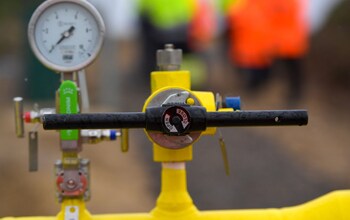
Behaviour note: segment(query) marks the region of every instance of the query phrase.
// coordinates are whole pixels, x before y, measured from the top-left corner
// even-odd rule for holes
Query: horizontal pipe
[[[47,130],[72,129],[97,129],[120,128],[146,128],[152,123],[154,130],[162,131],[163,127],[161,120],[162,115],[162,111],[160,111],[157,116],[147,117],[147,113],[138,112],[122,113],[108,113],[86,114],[48,114],[42,117],[43,127]],[[306,110],[280,110],[278,111],[247,111],[225,112],[207,112],[205,120],[200,120],[200,123],[204,123],[201,127],[195,124],[191,125],[191,131],[197,131],[196,128],[209,127],[223,127],[246,126],[271,126],[294,125],[306,125],[308,122],[308,115]],[[195,114],[197,113],[189,108],[188,107],[189,112]]]
[[[145,113],[137,112],[130,112],[126,113],[102,113],[80,114],[48,114],[43,116],[41,120],[43,124],[44,129],[49,130],[72,129],[97,129],[120,128],[143,128],[146,126]]]
[[[308,115],[306,110],[276,110],[270,111],[264,110],[266,111],[246,111],[224,112],[207,112],[207,119],[206,123],[208,127],[223,127],[246,126],[274,126],[297,125],[306,125],[308,122]]]
[[[227,210],[220,210],[198,211],[197,213],[187,212],[178,212],[175,210],[172,212],[163,212],[155,213],[154,211],[150,213],[136,213],[92,215],[88,220],[156,220],[171,219],[175,220],[180,219],[203,220],[230,220],[234,219],[245,220],[281,220],[290,219],[297,220],[330,219],[350,219],[350,212],[347,210],[350,205],[350,190],[338,190],[340,191],[335,191],[301,205],[289,207],[279,208],[255,209]],[[0,218],[0,220],[60,220],[56,215],[51,217],[16,217],[18,218],[10,217]]]

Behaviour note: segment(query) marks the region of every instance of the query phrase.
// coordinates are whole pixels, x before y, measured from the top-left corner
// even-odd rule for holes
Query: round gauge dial
[[[102,46],[105,30],[103,19],[94,6],[93,6],[85,0],[48,0],[41,4],[34,13],[29,23],[28,34],[30,45],[34,53],[41,62],[50,69],[61,72],[70,72],[80,70],[89,65],[97,56]]]

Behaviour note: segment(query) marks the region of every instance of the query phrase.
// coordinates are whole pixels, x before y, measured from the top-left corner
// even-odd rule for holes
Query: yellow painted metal
[[[157,90],[162,89],[166,87],[179,87],[188,90],[191,88],[190,73],[189,71],[156,71],[151,73],[151,90],[152,94],[156,92]]]
[[[221,108],[217,110],[220,112],[231,112],[234,110],[231,108]]]
[[[152,94],[146,101],[144,105],[143,112],[156,95],[165,90],[170,89],[177,88],[186,90],[190,90],[191,83],[190,80],[190,71],[156,71],[151,73],[151,90]],[[192,160],[192,146],[180,149],[175,150],[167,149],[158,145],[153,142],[153,157],[154,161],[159,162],[171,162],[188,161]]]
[[[178,212],[174,209],[171,213],[171,208],[164,212],[165,207],[172,207],[165,204],[163,209],[155,209],[149,213],[110,214],[98,215],[91,215],[83,212],[79,220],[178,220],[182,219],[191,220],[260,220],[334,220],[350,220],[350,214],[349,210],[350,204],[350,190],[340,190],[328,194],[305,204],[297,206],[277,209],[276,208],[264,209],[229,210],[207,211],[198,211],[190,204],[184,205],[185,209],[181,208],[182,212]],[[54,217],[12,217],[0,218],[2,220],[63,220],[61,215]],[[181,194],[177,198],[187,197],[182,192],[178,192]],[[167,194],[163,197],[166,202],[167,200]],[[188,202],[188,199],[183,200]],[[176,207],[177,210],[180,207]]]
[[[202,106],[206,108],[207,111],[211,112],[216,111],[216,106],[214,94],[211,92],[196,91],[192,91],[192,92],[200,102]]]
[[[216,111],[216,106],[214,94],[211,92],[193,91],[193,93],[198,99],[203,107],[205,107],[208,112],[212,112]],[[207,128],[206,131],[203,132],[202,135],[214,135],[216,132],[216,128],[214,127],[209,127],[211,128]]]
[[[168,149],[160,146],[156,144],[153,144],[153,160],[156,162],[176,162],[191,161],[193,158],[193,146],[191,145],[187,147],[180,149]]]
[[[168,168],[163,164],[161,176],[161,192],[157,200],[156,207],[151,211],[151,215],[156,217],[169,216],[188,216],[197,215],[198,211],[193,202],[187,190],[186,172],[185,168]]]
[[[191,91],[190,71],[156,71],[151,73],[151,90],[152,94],[146,101],[144,105],[143,112],[156,95],[168,89],[182,89],[187,91],[194,95],[199,101],[201,105],[207,109],[207,111],[216,111],[216,108],[214,94],[210,92]],[[176,150],[172,149],[167,149],[158,145],[154,143],[153,148],[154,161],[159,162],[177,162],[188,161],[192,160],[192,145],[185,148]],[[209,128],[201,134],[208,135],[212,135],[216,133],[216,128]],[[188,100],[189,104],[194,100]]]
[[[70,214],[65,212],[74,212],[76,208],[77,210],[78,208],[78,216],[77,216],[79,220],[92,220],[92,217],[88,210],[86,208],[83,198],[79,198],[75,199],[64,199],[61,205],[61,210],[58,214],[56,219],[59,220],[75,220],[73,219],[68,219],[64,218],[68,215]],[[69,209],[67,210],[66,208],[68,207]]]

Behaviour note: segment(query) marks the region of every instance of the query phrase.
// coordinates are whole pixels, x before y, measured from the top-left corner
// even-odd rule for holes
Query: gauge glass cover
[[[51,69],[62,72],[67,72],[81,70],[90,64],[97,56],[102,46],[105,30],[103,19],[95,8],[89,2],[82,0],[48,0],[38,7],[34,13],[29,24],[28,30],[28,34],[31,47],[34,53],[41,62],[46,66]]]

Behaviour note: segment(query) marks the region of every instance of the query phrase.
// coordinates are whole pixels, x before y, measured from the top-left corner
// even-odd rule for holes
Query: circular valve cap
[[[162,120],[162,122],[163,128],[165,132],[166,133],[170,135],[181,135],[185,134],[190,126],[191,120],[190,115],[186,109],[182,107],[178,106],[174,106],[169,108],[163,113]]]

